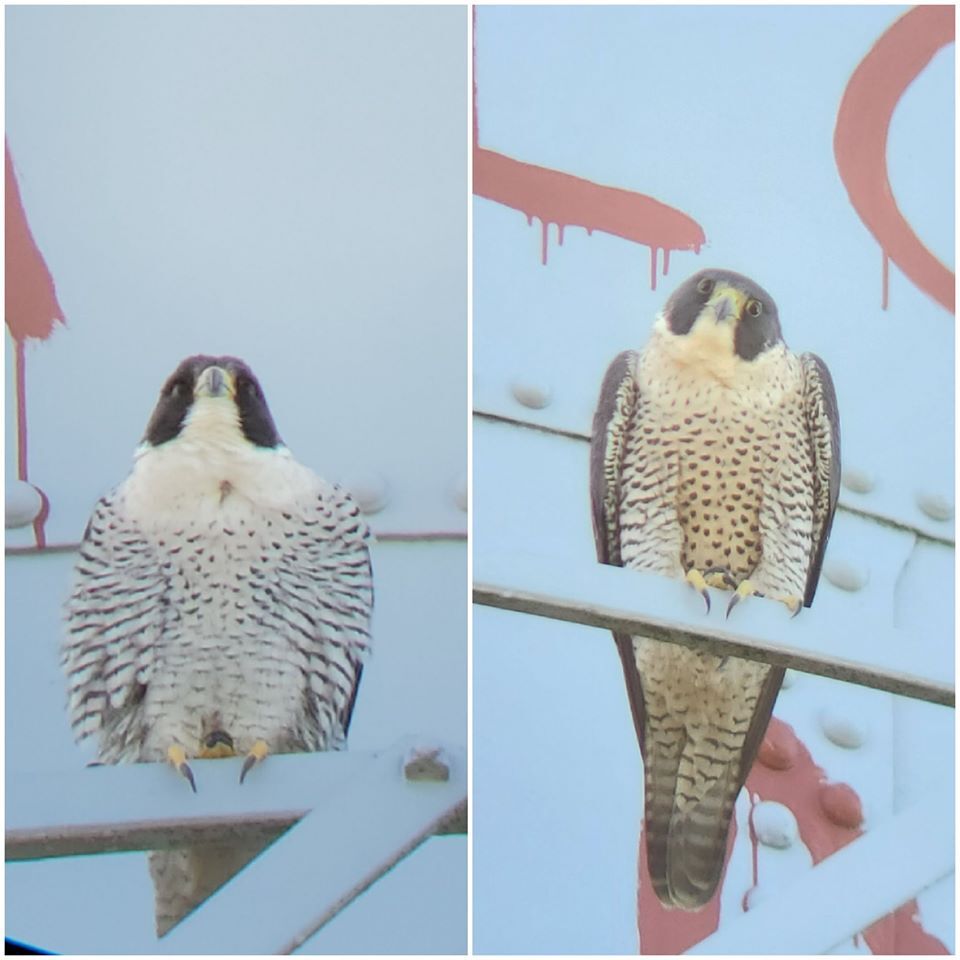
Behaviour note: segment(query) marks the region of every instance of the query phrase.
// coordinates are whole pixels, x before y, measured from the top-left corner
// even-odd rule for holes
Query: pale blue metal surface
[[[350,737],[350,750],[382,749],[404,733],[460,744],[466,744],[465,550],[462,544],[379,544],[373,549],[378,591],[374,625],[377,648],[365,668]],[[59,594],[68,581],[72,553],[48,556],[12,558],[7,564],[7,816],[12,826],[23,811],[17,807],[17,783],[72,772],[89,777],[81,768],[90,755],[72,744],[64,706],[64,683],[57,663]],[[102,934],[113,931],[128,945],[143,935],[150,950],[157,948],[152,933],[152,892],[144,854],[113,857],[101,868],[102,858],[78,858],[80,865],[63,861],[11,864],[7,869],[7,932],[39,945],[49,944],[70,952],[103,952],[107,947]],[[163,785],[170,808],[188,812],[194,799],[172,771],[161,765],[147,779],[131,777],[132,771],[110,771],[129,778],[131,795],[115,789],[100,791],[101,814],[122,816],[143,790],[152,795],[151,778]],[[228,812],[263,790],[268,803],[284,797],[296,804],[297,793],[283,794],[283,781],[271,781],[269,760],[256,783],[250,777],[241,792],[226,791]],[[210,761],[197,764],[198,787],[211,776],[235,782],[236,763]],[[133,930],[128,923],[111,926],[119,901],[138,917],[148,916],[146,931]],[[76,883],[113,892],[81,907],[75,893]],[[438,873],[423,892],[426,897],[461,880]],[[43,904],[35,903],[38,885],[45,890]],[[49,602],[31,603],[38,596],[50,596]],[[13,682],[14,677],[29,678],[29,682]]]
[[[6,10],[7,134],[28,219],[54,279],[68,322],[47,341],[26,346],[30,479],[50,496],[49,542],[77,542],[96,498],[124,478],[163,380],[183,357],[198,352],[233,353],[247,360],[259,376],[282,437],[299,460],[334,481],[372,474],[386,481],[387,505],[369,519],[376,533],[465,533],[466,515],[453,496],[467,466],[463,403],[466,384],[466,9],[446,7],[34,8]],[[349,742],[353,750],[379,749],[408,733],[466,745],[466,544],[378,542],[373,551],[376,581],[375,652],[365,670]],[[64,708],[64,681],[59,671],[60,615],[74,553],[7,558],[7,780],[79,770],[89,756],[72,745]],[[154,945],[151,886],[144,854],[13,865],[7,869],[7,934],[43,945],[102,953],[107,933],[149,952]],[[418,872],[425,898],[463,885],[462,866],[449,859],[433,874]],[[6,394],[7,477],[16,475],[12,354],[8,336]],[[7,545],[32,545],[32,530],[8,530]],[[125,796],[104,794],[103,811],[123,811]]]
[[[297,458],[333,480],[372,470],[384,475],[393,494],[375,523],[378,530],[465,530],[465,520],[448,491],[466,465],[463,406],[466,372],[466,11],[462,8],[369,7],[109,8],[36,7],[7,10],[7,135],[28,219],[54,279],[68,325],[27,350],[31,479],[50,496],[49,540],[78,540],[94,500],[126,473],[162,383],[183,357],[196,353],[231,353],[246,358],[260,378],[281,434]],[[9,366],[6,402],[13,409]]]
[[[700,254],[673,252],[669,273],[650,291],[649,249],[612,236],[568,228],[561,247],[551,226],[548,265],[540,266],[540,223],[529,226],[523,214],[485,199],[475,200],[474,363],[475,406],[482,409],[587,434],[604,370],[619,351],[644,345],[654,316],[678,281],[706,266],[724,266],[751,275],[775,297],[789,346],[822,355],[834,376],[841,411],[845,465],[871,471],[878,479],[871,494],[842,493],[843,500],[952,540],[953,524],[929,519],[915,504],[916,493],[931,489],[953,501],[953,318],[890,265],[890,310],[881,310],[881,251],[850,205],[834,162],[832,141],[837,105],[851,73],[875,41],[906,7],[741,8],[638,7],[493,8],[479,11],[476,34],[480,144],[521,160],[652,196],[691,215],[703,225],[708,242]],[[940,118],[953,116],[953,47],[940,51],[897,108],[888,150],[892,186],[918,236],[949,265],[953,258],[953,129]],[[514,401],[509,386],[516,379],[553,386],[553,402],[533,412]],[[887,456],[890,435],[901,438],[897,457]]]
[[[833,157],[833,129],[840,98],[854,68],[905,7],[634,7],[491,7],[478,9],[476,35],[480,145],[516,159],[655,197],[698,219],[708,236],[701,254],[675,252],[652,292],[649,249],[599,232],[549,229],[548,264],[541,266],[541,224],[487,199],[474,200],[474,404],[478,411],[575,435],[570,437],[476,417],[474,429],[474,527],[476,556],[538,552],[575,569],[595,556],[589,513],[586,442],[604,370],[617,352],[645,344],[654,316],[679,281],[705,266],[724,266],[750,275],[773,294],[790,348],[821,354],[833,372],[841,410],[844,466],[874,475],[868,494],[844,489],[813,612],[869,646],[872,623],[922,638],[947,659],[954,645],[954,523],[927,516],[916,503],[920,494],[954,497],[954,318],[890,265],[890,309],[881,310],[881,250],[850,205]],[[474,697],[475,948],[479,952],[633,952],[637,949],[636,868],[642,803],[641,766],[617,654],[588,628],[483,608],[475,610]],[[801,674],[781,695],[776,712],[794,727],[830,779],[851,784],[863,801],[868,827],[922,799],[933,774],[953,769],[953,711]],[[953,263],[954,201],[953,78],[953,46],[938,53],[897,106],[887,149],[894,196],[920,238],[948,265]],[[923,926],[952,949],[954,921],[947,880],[920,896]],[[751,879],[749,850],[737,848],[720,916],[736,914]],[[867,741],[857,749],[839,748],[824,735],[824,716],[860,723]],[[767,863],[760,879],[774,885],[792,878],[808,855],[801,849],[783,869]],[[517,386],[550,398],[541,410],[517,402]],[[929,826],[945,844],[952,843],[953,823],[947,820]],[[815,627],[804,613],[792,624],[800,637]],[[740,803],[740,838],[747,836],[748,804]]]
[[[759,598],[749,604],[740,604],[729,618],[725,613],[730,592],[710,588],[711,609],[705,612],[703,599],[683,581],[665,582],[661,575],[598,564],[592,558],[554,557],[546,553],[516,549],[495,554],[475,553],[473,568],[475,602],[598,627],[595,617],[604,616],[607,628],[642,634],[644,625],[653,624],[651,635],[701,635],[720,645],[711,649],[719,655],[742,655],[737,641],[744,640],[782,665],[831,678],[857,681],[864,686],[951,705],[954,692],[954,658],[952,648],[918,631],[892,629],[882,609],[872,610],[860,591],[858,604],[837,590],[832,603],[825,602],[803,610],[802,625],[789,615],[782,604]],[[861,629],[851,632],[846,618],[857,615]],[[613,621],[636,626],[631,631]]]
[[[436,954],[457,955],[466,953],[467,903],[467,838],[462,836],[432,837],[296,950],[295,954],[353,955],[375,953],[388,941],[393,952],[399,954]],[[439,872],[450,879],[449,884],[432,892],[429,900],[423,897],[422,890],[433,886],[432,877]]]
[[[150,935],[150,923],[140,928],[114,927],[101,903],[89,903],[86,908],[101,919],[98,928],[80,922],[79,929],[51,927],[48,916],[90,882],[90,874],[77,874],[72,861],[44,860],[51,880],[42,898],[44,909],[36,902],[40,863],[18,863],[14,871],[20,881],[8,888],[8,916],[14,917],[20,939],[33,930],[45,932],[44,947],[61,952],[193,952],[213,943],[221,953],[275,953],[367,877],[375,876],[414,837],[466,796],[466,759],[463,751],[450,751],[450,778],[442,783],[406,782],[402,763],[412,739],[381,751],[279,756],[238,784],[239,761],[193,761],[197,794],[161,764],[131,765],[11,780],[7,793],[8,811],[6,828],[15,839],[46,825],[66,834],[112,826],[134,826],[170,817],[199,823],[242,814],[307,815],[256,860],[256,869],[224,888],[210,904],[211,912],[200,911],[158,944]],[[435,895],[448,905],[457,889],[462,890],[458,947],[466,941],[465,861],[449,856],[435,862],[438,871],[431,876],[415,863],[406,869],[413,885],[408,895],[421,901],[420,919],[428,919]],[[115,886],[96,884],[115,911],[123,883],[130,881],[138,896],[134,912],[141,918],[143,893],[151,894],[140,855],[137,874],[121,870],[133,857],[78,857],[78,861],[96,869]],[[404,924],[403,904],[388,890],[363,907],[367,917],[375,917],[378,901],[385,912],[366,932],[364,946],[394,953],[395,945],[386,930]],[[407,931],[407,943],[418,945],[415,952],[452,952],[454,923],[447,908],[435,921]],[[449,877],[449,885],[437,886],[440,876]],[[349,923],[337,941],[348,939]]]
[[[194,953],[205,943],[217,943],[223,951],[257,954],[289,953],[312,935],[320,921],[339,905],[347,894],[354,893],[396,860],[397,854],[426,838],[442,816],[466,799],[467,775],[465,751],[452,754],[447,782],[410,782],[403,777],[403,750],[389,749],[347,784],[319,797],[316,808],[209,899],[204,908],[188,916],[156,945],[158,954]],[[430,927],[422,928],[417,952],[435,952],[442,944]],[[396,952],[385,926],[377,939],[381,952]],[[419,893],[428,899],[441,874]],[[400,918],[386,914],[388,925],[395,926]],[[463,867],[462,863],[447,861],[447,867]]]

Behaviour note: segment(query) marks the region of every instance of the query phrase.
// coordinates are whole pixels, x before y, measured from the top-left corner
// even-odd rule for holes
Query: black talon
[[[239,783],[243,784],[245,777],[257,762],[257,758],[252,755],[248,755],[245,760],[242,768]]]
[[[730,614],[740,601],[741,595],[735,592],[728,603],[725,616],[725,619],[729,619]]]
[[[183,777],[187,780],[191,787],[192,790],[196,795],[197,791],[192,771],[187,762],[184,762],[178,766],[178,770]]]

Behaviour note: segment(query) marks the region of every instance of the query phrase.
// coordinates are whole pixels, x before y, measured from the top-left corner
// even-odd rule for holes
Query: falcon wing
[[[622,562],[620,552],[620,493],[625,445],[625,429],[633,415],[639,399],[639,387],[632,372],[637,356],[636,351],[625,351],[618,355],[610,365],[605,375],[593,423],[590,459],[590,478],[593,525],[598,558],[601,563],[621,566]]]
[[[141,532],[136,524],[125,516],[122,497],[116,491],[99,500],[81,542],[72,593],[67,602],[67,635],[61,651],[61,662],[68,676],[68,711],[76,740],[100,733],[102,759],[117,760],[124,743],[135,749],[141,740],[132,732],[140,715],[140,708],[153,665],[155,645],[163,632],[169,613],[166,595],[170,586],[154,546]]]
[[[820,574],[824,553],[830,533],[838,497],[840,477],[840,428],[836,397],[832,378],[824,362],[816,355],[808,353],[801,356],[804,373],[803,405],[808,431],[812,442],[814,500],[813,523],[813,544],[804,597],[804,605],[808,607],[812,604]]]
[[[369,545],[372,536],[355,502],[338,486],[323,484],[311,516],[304,521],[305,540],[292,544],[281,565],[278,580],[279,614],[291,629],[291,638],[306,659],[305,715],[311,728],[306,731],[305,749],[339,749],[344,747],[356,700],[364,662],[371,643],[370,623],[373,606],[372,570]],[[303,592],[305,578],[311,583],[309,603],[304,602]],[[330,730],[330,742],[324,742],[323,730]]]
[[[639,386],[633,373],[637,355],[635,351],[625,351],[618,355],[610,365],[604,378],[593,423],[590,458],[590,480],[593,527],[598,558],[601,563],[622,566],[620,547],[620,502],[626,426],[634,414],[640,398]],[[613,634],[622,663],[630,706],[641,751],[645,756],[643,696],[630,634]]]

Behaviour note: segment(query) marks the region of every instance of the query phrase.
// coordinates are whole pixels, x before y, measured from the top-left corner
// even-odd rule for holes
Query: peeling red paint
[[[656,289],[657,249],[690,250],[698,253],[705,240],[702,228],[687,215],[650,197],[631,191],[599,184],[555,170],[521,162],[497,152],[478,147],[474,149],[473,193],[525,213],[529,223],[538,218],[541,223],[541,261],[546,265],[548,256],[548,227],[552,223],[562,230],[572,225],[608,233],[651,248],[651,288]]]
[[[651,251],[651,288],[656,290],[658,249],[664,251],[663,273],[667,274],[669,251],[674,250],[699,252],[706,241],[703,229],[692,217],[651,197],[634,191],[603,185],[565,173],[523,162],[479,146],[480,135],[476,62],[476,10],[474,6],[473,134],[473,193],[524,213],[531,225],[535,217],[541,221],[541,262],[546,266],[548,259],[548,227],[552,223],[558,226],[558,242],[562,245],[564,229],[571,226],[583,227],[590,236],[595,229],[648,247]]]
[[[747,789],[765,800],[772,800],[787,805],[797,818],[801,840],[810,852],[814,863],[817,864],[861,835],[862,829],[837,823],[823,814],[821,804],[825,786],[830,797],[840,803],[846,812],[848,821],[862,823],[860,800],[852,788],[844,784],[830,784],[824,771],[815,764],[808,750],[786,723],[773,716],[766,738],[793,743],[796,760],[791,770],[777,771],[756,762],[747,780]],[[864,937],[872,953],[905,953],[926,955],[948,953],[943,944],[923,930],[916,918],[916,901],[910,901],[891,915],[879,921],[864,931]]]
[[[15,343],[15,361],[18,473],[18,479],[28,483],[28,437],[26,407],[26,373],[25,340],[30,339],[45,340],[51,335],[57,323],[65,323],[64,313],[58,301],[52,277],[32,235],[23,206],[8,144],[5,141],[5,180],[6,198],[5,221],[5,299],[6,323]],[[34,485],[41,497],[42,509],[33,524],[37,547],[45,547],[45,524],[49,510],[49,501],[45,493]]]
[[[883,309],[888,304],[888,259],[892,261],[918,287],[951,312],[955,311],[955,275],[925,247],[900,212],[889,181],[886,158],[889,128],[892,115],[902,95],[939,49],[954,41],[954,6],[915,6],[885,31],[854,72],[841,101],[835,128],[834,149],[838,170],[854,209],[883,249]]]
[[[57,299],[54,283],[44,260],[35,242],[25,215],[8,145],[5,142],[5,176],[6,198],[5,225],[5,297],[6,323],[15,341],[22,342],[27,338],[48,339],[57,322],[64,323],[63,311]]]

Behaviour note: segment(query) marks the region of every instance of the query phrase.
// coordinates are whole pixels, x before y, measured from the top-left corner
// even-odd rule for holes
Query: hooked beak
[[[718,286],[709,302],[714,311],[716,323],[720,324],[729,320],[736,320],[740,315],[745,303],[745,296],[737,290],[729,286]]]
[[[235,384],[233,374],[221,367],[214,365],[206,368],[198,379],[195,389],[195,397],[221,397],[225,395],[233,396],[235,392]]]

